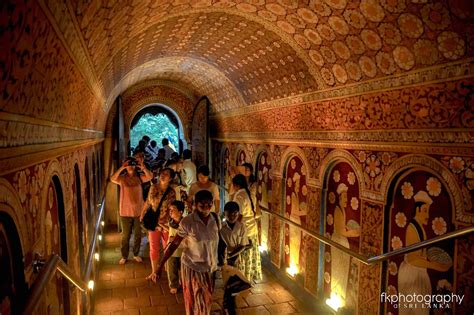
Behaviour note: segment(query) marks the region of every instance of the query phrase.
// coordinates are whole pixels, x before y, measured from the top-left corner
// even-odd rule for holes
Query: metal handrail
[[[36,308],[43,292],[46,286],[52,278],[56,271],[58,271],[70,282],[83,292],[87,294],[88,286],[88,281],[89,281],[92,268],[92,264],[97,242],[97,235],[101,226],[101,222],[105,206],[105,193],[99,206],[100,208],[95,227],[87,258],[87,264],[84,271],[83,280],[75,274],[61,258],[61,257],[56,254],[51,255],[47,262],[43,267],[34,283],[27,301],[26,305],[22,314],[27,315],[31,314]]]
[[[93,236],[91,241],[87,258],[87,262],[83,277],[87,281],[89,280],[91,271],[92,269],[92,264],[95,252],[98,232],[101,227],[101,223],[104,210],[105,206],[105,193],[100,204],[98,204],[100,208],[99,209],[99,214],[97,217],[96,223]],[[107,189],[108,183],[107,183],[105,187],[105,189]]]
[[[23,312],[24,315],[28,315],[33,313],[37,306],[43,292],[46,286],[52,278],[56,270],[60,272],[66,279],[77,287],[80,291],[86,292],[88,287],[86,283],[74,274],[74,273],[61,258],[61,257],[56,254],[50,255],[50,257],[43,268],[42,268],[38,277],[35,281]]]
[[[306,233],[322,242],[323,243],[336,248],[353,257],[359,261],[367,265],[373,265],[389,259],[392,257],[411,252],[439,242],[460,237],[474,232],[474,226],[469,227],[457,230],[426,240],[393,251],[370,257],[367,257],[351,250],[318,233],[310,230],[296,223],[281,215],[261,207],[262,211],[272,216],[278,217],[281,220],[302,230]]]

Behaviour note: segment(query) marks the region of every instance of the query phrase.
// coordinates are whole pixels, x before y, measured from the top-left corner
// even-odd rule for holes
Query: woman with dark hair
[[[262,273],[260,253],[258,247],[258,232],[255,206],[252,200],[245,176],[241,174],[238,174],[233,177],[230,196],[230,200],[235,202],[239,205],[241,218],[240,221],[245,225],[247,232],[247,237],[252,244],[252,247],[241,254],[242,259],[238,266],[243,272],[249,281],[262,279]]]
[[[134,245],[133,252],[135,261],[141,262],[142,260],[139,254],[141,239],[141,228],[139,222],[139,218],[143,203],[142,183],[151,180],[152,176],[151,172],[146,168],[142,160],[138,161],[133,158],[128,158],[123,164],[110,178],[111,182],[120,186],[120,208],[119,213],[122,232],[121,236],[121,252],[122,256],[118,264],[125,264],[129,255],[129,242],[133,228],[134,234]]]
[[[160,250],[166,246],[168,238],[168,226],[170,217],[169,210],[171,204],[176,198],[175,190],[171,187],[170,183],[174,175],[174,171],[169,168],[162,168],[159,173],[159,182],[151,186],[149,194],[144,206],[140,218],[141,222],[149,206],[154,212],[159,211],[159,216],[158,223],[154,231],[148,231],[148,235],[150,247],[150,260],[152,269],[152,273],[146,278],[156,283],[156,273]]]
[[[211,192],[206,190],[202,190],[197,192],[194,197],[195,207],[196,211],[183,218],[179,224],[177,235],[174,238],[165,252],[155,276],[156,279],[160,278],[165,262],[169,259],[185,238],[183,250],[181,257],[181,275],[185,308],[188,315],[195,314],[210,314],[212,303],[212,296],[214,289],[214,273],[217,269],[217,265],[218,261],[217,252],[219,241],[219,231],[221,227],[220,222],[216,214],[211,214],[211,209],[213,205],[213,196]]]
[[[213,208],[210,210],[220,215],[220,202],[219,189],[218,185],[213,182],[209,179],[210,171],[208,165],[201,165],[197,170],[197,177],[198,181],[192,184],[189,190],[187,199],[189,208],[192,205],[195,194],[199,191],[203,190],[207,190],[211,192],[213,196],[214,204]]]

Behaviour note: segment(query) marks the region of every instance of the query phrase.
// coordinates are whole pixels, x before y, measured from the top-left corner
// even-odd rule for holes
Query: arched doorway
[[[13,220],[8,214],[0,211],[0,268],[2,275],[0,278],[0,314],[16,314],[20,313],[21,309],[24,304],[26,296],[26,287],[24,275],[24,269],[22,249],[19,236]]]
[[[144,135],[146,135],[157,142],[157,146],[162,147],[161,142],[163,138],[167,138],[169,141],[171,146],[174,147],[175,151],[181,153],[180,150],[187,149],[187,143],[184,137],[183,126],[177,114],[169,108],[160,104],[153,104],[144,108],[137,113],[133,119],[130,126],[130,147],[135,149]],[[179,145],[181,141],[183,145]]]

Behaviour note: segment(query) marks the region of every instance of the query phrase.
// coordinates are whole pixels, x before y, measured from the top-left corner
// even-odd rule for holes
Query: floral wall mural
[[[347,244],[351,249],[368,257],[384,253],[384,242],[392,246],[391,238],[396,237],[393,244],[399,247],[398,240],[405,246],[405,230],[409,223],[416,193],[422,189],[435,201],[438,207],[445,208],[440,201],[451,209],[453,202],[449,203],[449,194],[441,183],[439,174],[450,177],[451,194],[459,199],[456,204],[460,205],[455,220],[445,212],[437,214],[433,209],[435,202],[431,205],[429,224],[423,228],[430,229],[432,236],[448,232],[457,226],[462,227],[470,224],[472,209],[472,178],[474,161],[470,156],[416,154],[385,150],[375,150],[369,146],[361,146],[353,150],[341,150],[326,146],[303,146],[293,147],[295,151],[302,152],[300,156],[293,156],[286,161],[287,144],[258,144],[256,164],[257,183],[263,187],[266,182],[268,192],[266,204],[262,192],[257,190],[259,205],[269,207],[267,241],[269,262],[283,271],[291,262],[296,242],[300,242],[297,261],[302,270],[306,271],[304,277],[295,277],[296,283],[309,292],[317,296],[319,291],[329,296],[331,288],[333,256],[326,246],[320,254],[318,241],[299,231],[292,231],[289,226],[270,213],[281,213],[291,219],[296,203],[306,207],[306,215],[293,218],[311,231],[320,232],[320,212],[324,213],[324,229],[327,237],[331,237],[334,233],[336,207],[340,207],[341,195],[346,195],[345,218],[346,225],[355,230],[360,226],[360,235],[347,238]],[[391,285],[398,290],[398,277],[384,271],[381,264],[367,266],[349,259],[347,270],[345,300],[358,314],[378,314],[380,310],[380,292]],[[472,248],[468,238],[457,240],[456,253],[452,244],[447,252],[455,264],[451,269],[451,276],[432,281],[433,293],[437,288],[437,281],[446,279],[439,284],[445,288],[449,287],[468,296],[472,296],[471,288],[474,284],[474,268],[471,262]],[[389,180],[408,165],[416,164],[431,170],[404,175],[394,193],[398,193],[396,205],[388,195]],[[221,156],[236,156],[242,144],[230,141],[216,141],[225,147]],[[384,220],[390,222],[390,233],[397,233],[390,237],[390,242],[384,240]],[[398,257],[397,261],[391,260],[386,267],[396,264],[398,270],[404,257]],[[402,186],[408,198],[411,190],[405,182],[409,182],[414,190],[410,200],[402,196]],[[384,215],[384,207],[388,201],[390,209],[398,209]],[[298,199],[295,193],[295,180],[298,176],[299,190]],[[470,309],[465,302],[457,306],[459,310]],[[322,278],[318,287],[318,273],[322,267]],[[308,174],[304,170],[303,161],[308,161]],[[268,178],[263,175],[265,166],[269,169]],[[406,221],[404,229],[397,225],[397,213],[399,225]],[[262,236],[265,241],[266,228],[262,228]],[[303,188],[306,184],[307,193],[303,196]],[[429,275],[437,273],[444,274],[436,271],[428,271]],[[341,161],[333,165],[334,157]],[[323,260],[323,265],[319,267],[319,259]],[[440,188],[439,196],[430,196],[437,193]],[[327,177],[327,189],[324,183]],[[291,165],[293,160],[294,170]]]
[[[393,200],[390,207],[388,219],[388,225],[386,242],[388,252],[394,250],[453,231],[454,227],[452,220],[452,205],[448,191],[437,176],[429,172],[421,170],[412,170],[403,175],[398,181],[393,192]],[[454,243],[449,241],[436,244],[425,249],[391,259],[388,263],[386,278],[386,288],[387,294],[450,294],[453,290],[454,271],[452,267],[454,255]],[[402,305],[397,307],[387,302],[386,311],[395,314],[407,314],[411,311]],[[429,308],[423,307],[424,303],[417,303],[419,314],[429,314]],[[452,311],[455,306],[452,304],[448,306]]]
[[[70,266],[77,274],[81,274],[80,263],[76,261],[79,256],[77,243],[79,243],[77,228],[78,223],[76,197],[79,192],[83,207],[91,203],[87,198],[85,185],[81,185],[82,193],[75,188],[74,165],[78,164],[81,183],[85,183],[85,160],[87,156],[91,157],[93,152],[99,152],[101,144],[75,149],[62,155],[40,162],[30,159],[29,166],[2,175],[0,182],[2,188],[11,187],[13,197],[8,195],[8,199],[18,200],[18,204],[14,209],[20,223],[16,227],[20,235],[24,255],[23,259],[25,270],[25,280],[29,286],[34,282],[36,275],[32,270],[32,263],[35,252],[41,253],[46,260],[51,253],[60,253],[60,242],[58,216],[58,197],[54,184],[51,179],[53,174],[57,175],[62,185],[67,233],[68,255]],[[63,298],[61,276],[58,281],[51,281],[47,287],[45,296],[38,305],[38,313],[45,314],[60,314],[60,302]],[[82,241],[86,244],[91,243],[87,233]],[[91,188],[94,184],[95,179],[89,176]],[[74,310],[75,300],[71,298],[71,306]]]
[[[306,226],[308,188],[306,184],[306,166],[303,165],[301,158],[294,156],[287,163],[285,178],[285,211],[284,215],[292,221],[303,226]],[[284,266],[287,268],[295,268],[303,277],[305,273],[305,258],[304,249],[307,238],[300,229],[289,224],[284,224]]]
[[[339,162],[331,170],[327,178],[326,214],[325,235],[334,241],[358,253],[360,247],[361,203],[359,195],[359,182],[351,165],[345,162]],[[337,249],[326,245],[324,255],[325,260],[324,275],[324,293],[328,298],[332,294],[337,294],[345,303],[349,308],[356,309],[357,302],[359,269],[357,261],[348,255]]]
[[[270,210],[271,208],[272,189],[271,170],[271,162],[270,157],[266,151],[262,151],[258,156],[257,161],[256,174],[257,186],[256,197],[259,208],[260,207],[264,210]],[[259,228],[259,232],[261,244],[264,248],[268,248],[269,224],[270,216],[264,212],[258,224]]]

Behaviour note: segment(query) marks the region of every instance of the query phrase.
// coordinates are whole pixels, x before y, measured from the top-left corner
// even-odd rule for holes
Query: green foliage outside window
[[[158,147],[162,147],[161,142],[162,138],[168,138],[171,144],[176,148],[178,148],[178,131],[176,127],[172,124],[167,115],[161,113],[156,115],[152,115],[147,113],[142,116],[138,122],[131,130],[130,135],[131,147],[135,148],[144,135],[148,135],[151,139],[156,141]]]

